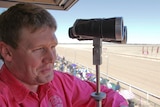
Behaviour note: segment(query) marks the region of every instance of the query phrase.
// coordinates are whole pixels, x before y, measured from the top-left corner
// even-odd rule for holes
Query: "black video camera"
[[[102,41],[107,42],[112,42],[121,43],[125,44],[127,41],[127,27],[125,26],[123,26],[123,21],[122,17],[114,17],[116,18],[100,19],[77,19],[72,27],[69,28],[69,37],[73,39],[84,40],[93,40],[93,38],[102,38]]]

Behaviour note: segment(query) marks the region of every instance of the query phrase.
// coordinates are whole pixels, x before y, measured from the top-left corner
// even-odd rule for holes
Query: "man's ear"
[[[5,61],[9,61],[9,63],[12,59],[12,53],[9,47],[6,43],[2,42],[0,42],[0,53],[4,60]]]

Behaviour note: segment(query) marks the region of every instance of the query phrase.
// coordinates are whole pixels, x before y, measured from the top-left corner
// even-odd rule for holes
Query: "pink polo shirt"
[[[85,82],[69,74],[57,71],[54,71],[54,79],[49,83],[39,86],[38,92],[34,93],[27,89],[10,73],[5,65],[3,65],[1,70],[0,73],[0,107],[96,107],[96,100],[91,97],[91,93],[96,91],[96,85],[93,83],[86,81]],[[102,107],[127,107],[127,103],[125,99],[120,95],[116,92],[111,89],[106,88],[105,86],[101,86],[101,91],[106,92],[107,96],[102,102]]]

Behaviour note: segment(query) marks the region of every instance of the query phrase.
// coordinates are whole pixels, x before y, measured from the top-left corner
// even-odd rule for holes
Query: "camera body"
[[[101,19],[100,18],[94,19],[77,19],[72,27],[69,28],[69,37],[73,39],[84,40],[93,40],[95,38],[102,38],[102,41],[107,42],[114,42],[121,43],[125,44],[127,41],[127,27],[125,26],[123,26],[123,18],[121,17],[113,17],[115,18]]]

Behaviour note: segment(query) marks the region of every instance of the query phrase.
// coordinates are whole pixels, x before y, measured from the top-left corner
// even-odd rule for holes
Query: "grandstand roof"
[[[0,0],[0,7],[7,8],[18,3],[23,2],[27,2],[37,4],[43,7],[44,8],[54,10],[67,10],[71,8],[78,0]]]

